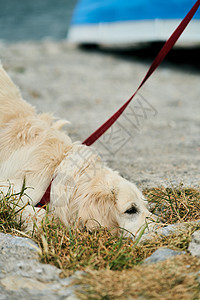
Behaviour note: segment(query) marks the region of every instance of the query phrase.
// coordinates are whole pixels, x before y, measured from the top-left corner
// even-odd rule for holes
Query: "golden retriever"
[[[145,222],[146,218],[152,216],[147,208],[147,203],[142,194],[134,184],[121,177],[118,173],[107,167],[93,149],[79,143],[73,143],[68,135],[60,130],[66,122],[61,120],[57,121],[49,114],[37,114],[34,107],[23,100],[18,89],[3,68],[0,65],[0,182],[2,193],[11,185],[16,192],[20,192],[25,177],[27,186],[31,188],[26,191],[29,197],[24,195],[18,205],[25,206],[21,213],[21,217],[26,223],[28,231],[32,226],[34,221],[40,223],[45,214],[45,209],[35,207],[40,200],[51,181],[50,206],[50,211],[67,226],[73,226],[78,223],[81,227],[86,225],[91,231],[100,225],[109,229],[115,234],[119,234],[121,228],[135,235]]]

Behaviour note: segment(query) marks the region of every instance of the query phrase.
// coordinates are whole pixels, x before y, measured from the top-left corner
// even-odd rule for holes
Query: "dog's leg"
[[[35,109],[29,104],[25,102],[22,98],[18,89],[12,81],[1,65],[0,66],[0,126],[4,123],[10,121],[11,119],[18,118],[30,115],[32,115],[35,113]]]
[[[5,196],[8,200],[8,204],[9,202],[10,209],[14,209],[18,222],[22,222],[24,226],[24,231],[28,233],[32,233],[35,229],[36,230],[40,227],[42,220],[45,216],[46,214],[46,210],[42,208],[34,207],[32,204],[34,203],[23,191],[20,184],[16,184],[15,180],[15,185],[7,182],[9,181],[3,182],[1,180],[0,185],[0,198]],[[19,194],[21,193],[22,195]]]
[[[17,218],[19,222],[22,222],[22,224],[24,227],[24,232],[31,234],[32,233],[36,231],[40,228],[42,221],[45,217],[47,212],[46,211],[45,209],[41,208],[34,207],[30,205],[28,205],[22,209],[17,215]]]

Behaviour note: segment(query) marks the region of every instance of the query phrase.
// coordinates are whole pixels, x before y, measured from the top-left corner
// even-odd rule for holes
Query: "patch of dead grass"
[[[137,299],[174,300],[198,300],[200,293],[200,284],[197,278],[196,272],[200,271],[200,260],[197,259],[188,255],[182,255],[172,259],[162,262],[156,264],[135,266],[132,270],[120,271],[122,272],[109,270],[99,271],[92,271],[88,272],[77,279],[73,283],[81,287],[76,293],[79,298],[84,300],[89,299]]]
[[[173,186],[170,188],[161,187],[159,188],[146,189],[144,192],[149,202],[153,207],[152,212],[158,214],[165,222],[169,224],[173,224],[179,222],[189,222],[194,221],[200,219],[200,191],[196,189],[190,188],[185,188],[180,183],[179,187],[175,188]]]
[[[91,233],[87,229],[81,230],[72,228],[68,229],[56,220],[53,222],[45,222],[43,225],[42,231],[37,233],[35,238],[42,250],[42,254],[41,258],[43,262],[53,264],[62,269],[64,277],[71,274],[75,271],[88,269],[93,270],[101,270],[105,269],[114,270],[124,270],[131,269],[136,265],[152,254],[156,250],[161,247],[168,247],[174,250],[182,250],[186,251],[191,240],[191,236],[194,231],[200,228],[200,224],[190,224],[185,229],[166,237],[155,236],[154,240],[147,241],[142,244],[136,245],[133,240],[121,237],[122,238],[113,237],[109,231],[103,228]]]

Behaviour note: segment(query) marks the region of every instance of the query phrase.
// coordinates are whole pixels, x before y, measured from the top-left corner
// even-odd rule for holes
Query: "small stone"
[[[191,254],[192,255],[198,257],[200,257],[200,230],[195,231],[192,235],[192,240],[189,245],[188,250]]]
[[[80,299],[75,296],[75,295],[71,295],[67,297],[67,300],[78,300]]]
[[[186,254],[186,252],[182,251],[178,251],[172,250],[168,248],[161,248],[157,250],[154,253],[144,261],[144,263],[150,264],[151,263],[155,263],[166,260],[175,256],[183,254]]]
[[[186,267],[188,270],[191,266],[190,265],[186,265]]]

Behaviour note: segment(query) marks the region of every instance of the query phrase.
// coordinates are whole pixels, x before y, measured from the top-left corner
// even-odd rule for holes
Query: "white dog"
[[[64,121],[55,122],[50,114],[36,114],[35,109],[22,99],[19,91],[0,65],[0,185],[3,193],[11,183],[15,192],[20,192],[25,177],[27,187],[32,187],[26,191],[29,197],[23,196],[19,204],[25,207],[21,213],[23,219],[27,224],[28,228],[33,225],[33,220],[40,222],[45,213],[45,209],[35,207],[51,182],[50,209],[54,215],[59,217],[66,226],[77,224],[81,226],[85,225],[91,230],[96,228],[100,225],[112,230],[113,234],[119,234],[121,227],[135,235],[145,222],[146,218],[152,216],[146,207],[147,203],[142,194],[136,186],[123,178],[116,172],[105,166],[98,155],[89,147],[77,143],[73,143],[69,137],[61,131]]]

